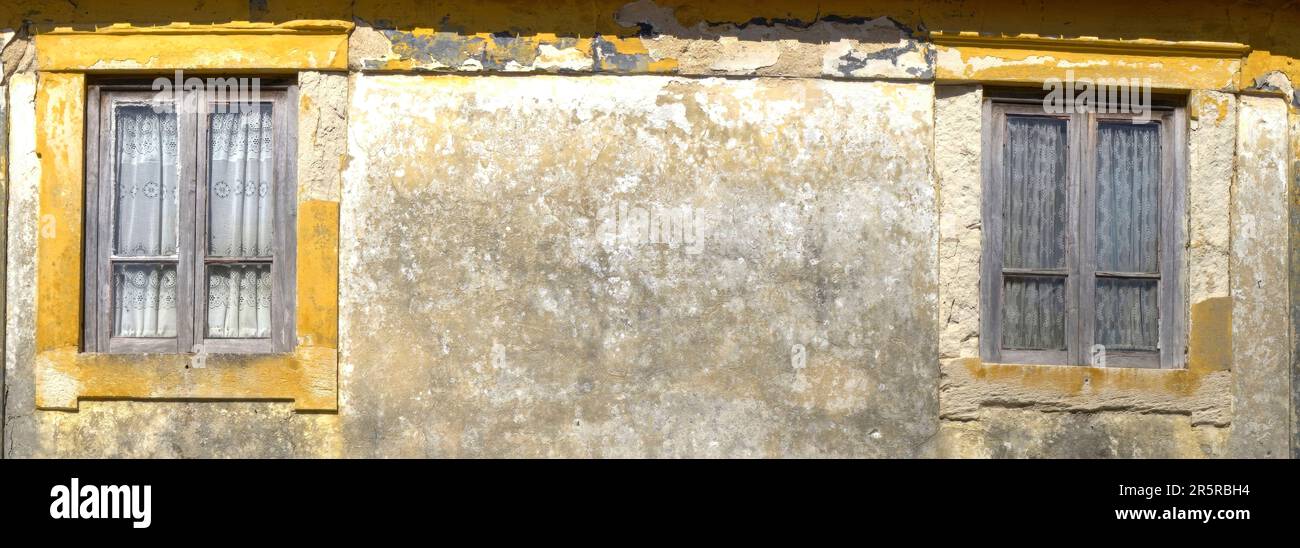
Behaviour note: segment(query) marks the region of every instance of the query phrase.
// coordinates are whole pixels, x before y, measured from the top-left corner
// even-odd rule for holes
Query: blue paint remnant
[[[467,59],[483,60],[486,41],[479,37],[466,37],[450,32],[438,32],[431,36],[420,36],[396,30],[384,29],[379,31],[392,43],[395,52],[405,58],[409,58],[421,63],[437,63],[453,68],[461,66]]]
[[[900,32],[900,36],[911,38],[904,45],[886,48],[875,52],[858,55],[851,51],[840,58],[837,68],[841,76],[851,76],[854,71],[864,68],[869,62],[882,60],[889,61],[893,66],[898,67],[900,57],[912,53],[920,53],[924,63],[924,67],[910,66],[903,69],[907,74],[917,78],[930,79],[935,77],[935,52],[928,44],[916,39],[909,28],[890,18],[883,18],[891,24]]]

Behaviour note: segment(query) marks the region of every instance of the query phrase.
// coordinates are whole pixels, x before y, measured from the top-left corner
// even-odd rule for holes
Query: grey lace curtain
[[[206,252],[209,257],[238,258],[267,258],[272,256],[273,218],[273,173],[272,112],[269,104],[238,112],[210,113],[208,239]],[[220,338],[264,338],[270,336],[271,316],[271,269],[268,263],[239,263],[223,265],[211,265],[208,269],[208,336]]]
[[[1006,130],[1004,212],[1004,268],[1064,269],[1066,262],[1065,252],[1067,167],[1066,158],[1067,126],[1063,120],[1009,116]],[[1065,349],[1065,276],[1005,276],[1004,281],[1004,310],[1003,346],[1008,349]]]
[[[177,156],[177,120],[174,113],[158,113],[148,106],[120,106],[115,113],[115,207],[114,254],[121,257],[177,257],[178,249],[179,162]],[[114,264],[112,276],[114,302],[112,331],[116,337],[173,337],[176,333],[176,263],[118,263]]]
[[[1097,132],[1096,262],[1098,271],[1158,274],[1159,224],[1159,192],[1161,152],[1159,128],[1153,125],[1137,125],[1126,123],[1099,124]],[[1154,350],[1158,345],[1157,279],[1098,278],[1096,290],[1096,341],[1112,349],[1131,349]]]

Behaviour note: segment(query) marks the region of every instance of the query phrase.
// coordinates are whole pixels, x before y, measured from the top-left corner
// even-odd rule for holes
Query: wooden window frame
[[[1040,99],[986,97],[983,102],[982,159],[982,246],[980,296],[980,357],[984,362],[1044,365],[1091,365],[1095,333],[1096,305],[1096,278],[1152,278],[1151,274],[1099,272],[1096,267],[1095,193],[1096,189],[1096,130],[1100,121],[1133,119],[1132,114],[1088,113],[1058,114],[1045,112]],[[1067,225],[1065,233],[1066,268],[1062,269],[1004,269],[1003,160],[1007,116],[1045,117],[1067,121]],[[1185,238],[1186,230],[1186,115],[1183,107],[1169,101],[1153,107],[1150,123],[1159,125],[1161,144],[1161,179],[1159,192],[1158,295],[1158,351],[1106,351],[1106,367],[1179,369],[1185,367],[1187,346]],[[1002,348],[1003,280],[1005,275],[1019,276],[1040,275],[1066,278],[1065,328],[1066,350],[1015,350]]]
[[[88,85],[86,121],[86,195],[84,251],[83,351],[114,354],[202,352],[240,354],[286,353],[293,351],[296,303],[296,150],[296,122],[297,88],[291,84],[261,85],[259,102],[271,103],[273,131],[273,249],[271,258],[209,257],[207,251],[208,144],[211,130],[203,112],[177,113],[180,200],[177,257],[114,257],[112,248],[114,203],[113,205],[115,106],[153,104],[157,92],[141,82]],[[168,338],[137,338],[113,337],[110,330],[112,303],[112,265],[132,262],[171,262],[177,264],[177,337]],[[207,338],[207,269],[213,264],[269,263],[272,277],[271,333],[267,338]]]

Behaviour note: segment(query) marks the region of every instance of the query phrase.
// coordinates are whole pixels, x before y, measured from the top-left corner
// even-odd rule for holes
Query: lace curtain
[[[272,112],[269,103],[238,112],[210,114],[208,229],[207,256],[212,257],[237,258],[265,258],[272,256],[272,223],[274,150],[272,140]],[[270,336],[271,314],[271,269],[269,264],[211,265],[208,270],[208,336],[222,338],[264,338]]]
[[[140,257],[177,257],[179,188],[179,165],[177,157],[177,119],[174,113],[158,113],[148,106],[121,106],[116,110],[115,153],[115,209],[114,252],[117,256]],[[122,337],[173,337],[176,333],[176,263],[116,263],[112,273],[114,303],[113,334]]]
[[[1097,131],[1096,257],[1098,271],[1158,273],[1159,219],[1159,194],[1161,150],[1159,127],[1152,125],[1137,125],[1126,123],[1099,124]],[[1097,279],[1096,296],[1096,340],[1109,348],[1155,350],[1158,345],[1158,281],[1154,279],[1121,279]]]
[[[1065,232],[1068,226],[1066,211],[1066,156],[1067,126],[1063,120],[1009,116],[1006,129],[1004,211],[1004,268],[1034,268],[1049,269],[1065,267]],[[1017,349],[1065,349],[1065,277],[1038,277],[1006,276],[1004,280],[1003,347]]]

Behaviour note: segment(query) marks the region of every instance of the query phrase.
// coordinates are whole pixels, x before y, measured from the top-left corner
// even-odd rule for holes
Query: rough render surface
[[[342,170],[346,163],[347,101],[348,79],[345,73],[305,71],[298,74],[299,98],[298,127],[298,202],[314,200],[338,202],[342,187]]]
[[[911,456],[925,454],[936,428],[935,225],[930,159],[931,92],[929,86],[797,80],[689,80],[665,77],[472,77],[354,76],[342,229],[342,414],[349,455],[458,456]],[[637,227],[647,218],[671,218],[672,209],[690,211],[688,236],[677,244]]]
[[[1291,425],[1292,429],[1291,458],[1300,458],[1300,362],[1297,358],[1300,354],[1297,333],[1300,328],[1300,307],[1296,307],[1295,303],[1300,302],[1300,271],[1292,267],[1291,272],[1291,335],[1292,339],[1291,378]],[[1290,208],[1291,222],[1291,231],[1290,264],[1294,266],[1300,259],[1300,207],[1300,110],[1292,109],[1289,114],[1291,131],[1290,135],[1292,151],[1292,179]],[[1297,99],[1293,95],[1293,102]]]
[[[940,435],[945,455],[972,458],[1210,458],[1226,456],[1227,429],[1208,426],[1193,426],[1188,416],[1173,414],[1147,415],[1136,421],[1132,415],[1120,413],[1044,413],[1037,410],[1007,408],[982,410],[978,421],[945,422]]]
[[[1189,97],[1188,214],[1189,299],[1193,307],[1208,300],[1230,297],[1228,273],[1229,266],[1231,185],[1234,178],[1237,117],[1236,95],[1212,91],[1196,91]]]
[[[1288,337],[1288,285],[1287,254],[1280,251],[1288,248],[1288,167],[1290,163],[1287,104],[1283,98],[1242,96],[1238,113],[1237,178],[1232,194],[1231,288],[1233,297],[1234,418],[1230,443],[1234,456],[1283,457],[1289,455],[1290,429],[1285,419],[1290,413],[1290,389],[1286,381],[1290,376],[1290,343]]]
[[[31,455],[38,449],[35,434],[39,420],[34,409],[34,291],[35,283],[34,260],[37,231],[37,189],[40,167],[35,151],[35,100],[36,74],[14,74],[8,83],[9,129],[9,184],[7,238],[5,356],[5,457]]]
[[[979,331],[979,290],[982,223],[981,200],[981,163],[982,91],[979,86],[941,86],[936,93],[935,120],[935,152],[936,180],[939,190],[939,317],[940,327],[939,358],[978,357]]]

